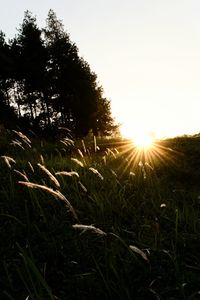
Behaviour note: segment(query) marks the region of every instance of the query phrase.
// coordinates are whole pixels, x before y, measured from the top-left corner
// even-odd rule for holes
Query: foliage
[[[200,138],[182,138],[160,142],[154,150],[154,155],[148,161],[143,152],[135,155],[136,149],[127,141],[98,140],[90,141],[78,141],[74,143],[69,136],[53,145],[43,141],[29,139],[22,133],[15,131],[1,137],[1,148],[5,152],[1,153],[0,168],[2,173],[0,189],[0,225],[1,242],[0,251],[1,257],[0,270],[1,276],[0,283],[1,299],[95,299],[194,299],[199,299],[200,271],[199,241],[200,223],[199,187],[200,169],[199,150]],[[156,157],[156,148],[160,155]]]
[[[35,17],[28,11],[25,12],[24,20],[18,31],[17,36],[7,44],[3,32],[0,36],[0,60],[2,67],[0,73],[0,101],[5,104],[7,108],[14,107],[18,116],[18,125],[25,130],[30,129],[38,134],[42,130],[48,132],[60,126],[69,128],[75,136],[85,136],[91,130],[97,134],[111,133],[116,127],[111,116],[110,102],[103,97],[103,89],[97,83],[97,78],[96,73],[92,72],[88,63],[83,58],[79,57],[77,46],[71,42],[69,35],[65,32],[62,22],[58,20],[54,12],[50,10],[47,18],[45,30],[38,28]],[[1,117],[0,122],[5,122]]]

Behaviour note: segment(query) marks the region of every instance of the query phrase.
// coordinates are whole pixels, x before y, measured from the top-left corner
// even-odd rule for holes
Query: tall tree
[[[23,22],[19,30],[19,34],[13,42],[13,49],[15,49],[16,54],[16,79],[18,82],[18,86],[23,87],[24,87],[23,96],[23,100],[21,96],[20,98],[26,109],[29,112],[31,121],[33,124],[43,106],[41,105],[42,99],[42,95],[45,83],[46,64],[47,58],[46,50],[41,35],[42,31],[37,27],[36,20],[29,11],[26,11]]]
[[[0,97],[1,101],[10,106],[9,95],[10,82],[12,66],[12,58],[11,58],[9,45],[7,43],[5,39],[5,35],[1,30],[0,32]]]
[[[79,55],[77,46],[70,39],[69,34],[65,32],[62,22],[58,20],[54,12],[50,10],[48,15],[46,28],[42,30],[38,28],[35,17],[27,10],[17,35],[7,46],[3,33],[0,34],[0,63],[2,67],[0,71],[0,98],[7,101],[7,106],[14,100],[14,106],[18,112],[18,117],[29,122],[29,126],[37,128],[55,128],[61,125],[69,128],[77,136],[84,136],[91,130],[96,134],[100,133],[107,134],[113,130],[113,120],[111,116],[110,101],[103,97],[103,90],[97,83],[97,77],[95,73],[91,71],[89,64],[82,58]],[[9,82],[9,87],[5,87]]]
[[[52,103],[54,108],[58,109],[61,115],[60,120],[62,124],[71,128],[79,136],[87,134],[90,129],[97,130],[95,123],[95,119],[98,113],[98,102],[101,102],[102,95],[101,90],[97,84],[97,77],[95,73],[91,71],[89,64],[78,55],[78,49],[76,45],[72,43],[68,34],[64,30],[62,23],[57,18],[54,12],[50,9],[47,20],[47,26],[45,30],[46,44],[49,54],[49,65],[48,69],[52,83],[53,101]],[[110,110],[106,113],[109,114]],[[99,125],[98,129],[101,129]]]

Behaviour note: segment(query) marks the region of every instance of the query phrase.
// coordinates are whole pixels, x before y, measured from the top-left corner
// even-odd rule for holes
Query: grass
[[[69,138],[52,144],[36,140],[30,141],[17,132],[8,132],[1,136],[0,183],[0,234],[1,240],[0,253],[1,257],[0,270],[0,299],[29,299],[33,300],[54,299],[92,299],[182,299],[200,300],[200,257],[199,253],[200,239],[200,137],[185,137],[159,142],[150,154],[138,153],[128,141],[110,140],[78,141],[74,144]]]

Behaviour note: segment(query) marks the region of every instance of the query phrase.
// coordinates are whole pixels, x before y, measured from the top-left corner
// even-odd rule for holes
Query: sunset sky
[[[17,33],[16,29],[22,22],[25,10],[30,10],[37,18],[38,25],[44,27],[48,11],[51,7],[56,13],[58,18],[62,20],[66,30],[70,35],[71,39],[78,46],[80,55],[90,64],[91,68],[97,75],[100,83],[104,87],[105,94],[111,101],[113,115],[122,125],[122,132],[129,136],[141,132],[146,132],[154,134],[158,137],[168,137],[185,134],[191,134],[200,132],[200,0],[194,0],[72,0],[19,0],[7,0],[0,3],[0,28],[10,39]]]

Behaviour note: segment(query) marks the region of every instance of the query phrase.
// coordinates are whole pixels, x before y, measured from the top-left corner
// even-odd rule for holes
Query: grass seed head
[[[110,170],[112,174],[113,175],[115,175],[113,176],[117,178],[118,176],[116,172],[112,169],[110,169]]]
[[[40,154],[40,160],[43,165],[44,165],[44,159],[42,154]]]
[[[102,181],[104,179],[102,175],[101,175],[97,169],[90,167],[89,169],[92,173],[96,174]]]
[[[60,184],[53,174],[43,165],[42,165],[39,163],[37,164],[42,171],[48,176],[50,180],[55,186],[59,188],[60,186]]]
[[[139,161],[138,166],[142,168],[144,166],[142,161]]]
[[[87,231],[92,232],[98,235],[104,236],[108,235],[105,232],[98,228],[92,225],[74,224],[76,225],[72,225],[73,228],[78,230],[82,231],[82,233],[86,232]]]
[[[50,194],[56,198],[57,199],[59,199],[64,202],[66,206],[72,213],[74,217],[74,218],[78,220],[78,218],[74,209],[67,198],[59,191],[57,189],[56,191],[51,188],[50,188],[46,186],[30,182],[18,181],[19,184],[27,187],[32,189],[36,189],[44,191]]]
[[[152,170],[154,170],[154,169],[148,162],[144,162],[146,163],[144,164]]]
[[[87,193],[87,189],[80,181],[78,182],[82,190],[86,193]]]
[[[25,148],[23,147],[21,142],[17,140],[12,140],[12,143],[11,141],[10,145],[19,147],[20,148],[23,150],[25,150]]]
[[[83,146],[84,153],[87,153],[86,147],[84,141],[85,140],[80,141],[82,142],[82,146]]]
[[[129,175],[134,177],[135,176],[137,175],[135,173],[131,171],[129,174]]]
[[[78,153],[82,159],[83,157],[84,159],[84,156],[81,150],[79,149],[77,149]]]
[[[15,169],[14,168],[14,172],[22,177],[25,181],[29,182],[29,180],[26,174],[23,174],[26,172],[23,173]]]
[[[97,150],[97,146],[96,137],[94,134],[94,152],[98,151]]]
[[[63,139],[59,141],[64,144],[64,145],[68,147],[69,146],[74,146],[74,140],[68,137],[66,137]]]
[[[24,134],[22,132],[13,130],[13,132],[19,136],[23,141],[24,142],[31,148],[31,140]]]
[[[78,165],[82,167],[84,167],[83,163],[79,160],[76,158],[72,158],[70,159]]]
[[[1,157],[9,168],[11,168],[11,163],[14,163],[15,165],[16,161],[11,157],[7,156],[1,156]]]
[[[106,154],[107,156],[111,156],[116,159],[116,156],[114,152],[109,148],[106,149]]]
[[[31,163],[29,161],[28,164],[32,172],[34,173],[34,169]]]
[[[134,252],[138,254],[145,260],[148,262],[149,262],[149,260],[146,254],[141,250],[137,247],[132,245],[129,245],[129,249]]]
[[[59,171],[61,172],[56,172],[55,175],[67,176],[72,177],[74,176],[79,178],[79,176],[78,172],[74,171],[66,172],[68,171]]]
[[[118,154],[119,154],[119,150],[118,152],[117,148],[114,148],[115,153]]]
[[[102,158],[104,165],[106,165],[106,156],[105,154]]]

